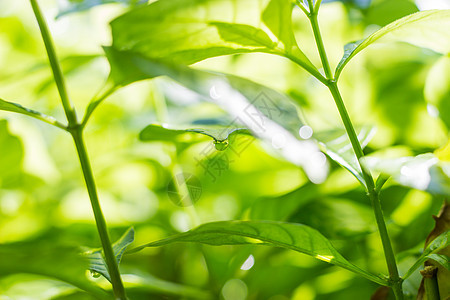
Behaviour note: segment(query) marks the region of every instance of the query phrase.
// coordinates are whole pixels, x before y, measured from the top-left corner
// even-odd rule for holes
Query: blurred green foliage
[[[210,137],[202,137],[181,147],[170,141],[143,142],[138,139],[140,131],[150,124],[176,124],[223,117],[223,111],[210,103],[201,102],[187,91],[175,93],[173,82],[159,78],[132,84],[112,95],[93,115],[85,134],[104,212],[114,242],[132,225],[135,231],[134,245],[144,244],[193,228],[196,223],[227,220],[267,220],[297,222],[311,226],[326,236],[346,259],[375,274],[386,273],[384,257],[368,199],[358,181],[336,163],[330,160],[330,172],[325,182],[316,185],[309,182],[304,172],[272,151],[262,142],[244,134],[229,142],[246,145],[241,152],[217,151]],[[80,246],[98,249],[100,245],[88,198],[72,142],[62,131],[22,116],[0,111],[0,299],[95,299],[82,290],[107,299],[103,290],[92,288],[91,281],[108,290],[106,278],[94,278],[86,271],[87,261],[79,262],[69,254],[81,251]],[[154,248],[123,256],[120,267],[130,299],[222,299],[226,300],[267,299],[274,300],[369,299],[378,285],[347,271],[290,250],[249,245],[219,247],[183,243]],[[386,157],[411,156],[435,151],[448,143],[450,100],[449,58],[441,54],[404,43],[385,43],[369,48],[350,63],[340,78],[340,84],[347,106],[356,125],[374,125],[378,130],[365,150],[366,154]],[[63,115],[37,28],[27,1],[1,1],[0,9],[0,97],[62,119]],[[116,4],[83,6],[83,12],[58,11],[53,1],[41,1],[54,37],[75,106],[81,113],[108,76],[108,64],[100,46],[111,44],[107,23],[131,7]],[[315,132],[333,130],[342,127],[331,97],[309,74],[283,58],[262,53],[212,57],[194,66],[244,77],[290,95],[302,109],[301,115]],[[390,180],[381,194],[382,204],[395,250],[399,255],[401,273],[405,272],[419,256],[425,240],[434,225],[433,215],[438,213],[444,197],[401,186]],[[418,10],[414,2],[407,0],[376,0],[371,1],[337,1],[322,4],[320,19],[325,43],[333,67],[342,57],[344,44],[364,37],[392,21]],[[169,181],[181,171],[191,173],[201,181],[201,197],[189,208],[176,205],[168,194]],[[307,21],[297,7],[293,15],[293,28],[302,50],[317,67],[320,63]],[[405,290],[413,300],[421,278],[417,271],[407,281]],[[243,267],[250,256],[255,262],[247,269]],[[109,1],[133,4],[138,1]]]

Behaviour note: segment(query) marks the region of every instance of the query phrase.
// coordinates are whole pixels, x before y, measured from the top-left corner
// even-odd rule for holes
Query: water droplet
[[[215,100],[217,100],[221,98],[221,94],[217,92],[216,87],[217,86],[213,85],[210,90],[210,97]]]
[[[102,275],[100,273],[90,270],[90,272],[91,276],[95,278],[98,278]]]
[[[249,257],[247,259],[242,265],[240,269],[243,270],[248,270],[252,268],[255,262],[254,256],[253,255],[249,255]]]
[[[219,140],[215,140],[214,143],[214,147],[215,145],[216,150],[221,151],[223,151],[227,149],[229,145],[228,140],[224,140],[220,141]]]
[[[439,111],[437,107],[432,104],[427,104],[427,111],[429,115],[435,118],[439,117]]]
[[[306,125],[303,125],[299,130],[299,134],[302,139],[308,139],[312,137],[313,133],[313,132],[312,128]]]

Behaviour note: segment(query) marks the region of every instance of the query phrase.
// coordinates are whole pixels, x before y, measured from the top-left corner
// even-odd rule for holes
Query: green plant
[[[66,89],[65,82],[49,31],[36,0],[30,0],[41,31],[56,84],[67,120],[67,125],[41,113],[4,100],[0,101],[0,109],[28,115],[57,127],[71,134],[78,154],[103,250],[96,249],[87,251],[91,271],[102,275],[110,281],[115,299],[127,299],[118,266],[123,254],[131,254],[148,247],[155,247],[177,242],[190,242],[212,245],[230,245],[259,244],[276,246],[300,252],[351,271],[379,285],[390,287],[396,299],[404,299],[402,284],[429,258],[448,268],[448,258],[444,253],[448,247],[448,227],[428,243],[424,252],[403,275],[399,275],[398,267],[388,232],[379,197],[382,188],[390,176],[401,185],[429,192],[440,200],[450,195],[449,167],[447,162],[430,153],[407,158],[401,157],[390,161],[364,155],[363,149],[374,133],[371,127],[361,127],[358,134],[350,118],[338,85],[338,80],[347,64],[361,51],[382,38],[411,43],[448,55],[449,50],[447,26],[450,22],[450,10],[423,11],[402,18],[387,25],[361,41],[346,45],[343,57],[333,72],[325,49],[318,18],[321,1],[297,1],[296,5],[306,16],[310,24],[323,69],[324,75],[298,46],[291,20],[294,4],[288,0],[253,1],[205,0],[160,0],[145,6],[140,6],[120,16],[111,22],[113,45],[103,48],[112,70],[103,90],[90,101],[81,121],[77,116]],[[213,138],[216,150],[225,151],[235,136],[252,134],[264,141],[271,143],[285,158],[303,169],[312,182],[321,183],[326,179],[327,168],[322,151],[331,160],[345,168],[359,181],[371,203],[381,241],[389,276],[377,275],[360,268],[345,258],[322,233],[308,226],[278,219],[268,220],[225,221],[206,223],[189,231],[127,250],[134,239],[134,232],[131,228],[113,245],[109,236],[83,136],[84,129],[97,107],[117,90],[134,82],[166,76],[200,95],[202,101],[210,102],[222,108],[229,120],[206,125],[199,123],[169,128],[151,124],[142,131],[140,137],[141,141],[161,141],[173,145],[171,175],[175,176],[181,168],[176,159],[185,149],[198,141],[198,134]],[[216,56],[255,52],[274,54],[288,59],[305,70],[326,88],[334,100],[345,130],[339,129],[314,133],[313,138],[297,139],[299,128],[309,128],[297,113],[297,107],[290,97],[264,86],[237,76],[202,70],[186,66]],[[74,276],[72,280],[62,278],[99,298],[108,298],[108,294],[96,285]],[[261,93],[270,99],[280,112],[279,116],[263,112],[253,102]],[[186,290],[179,291],[182,296],[208,298],[210,294]],[[199,222],[190,198],[186,205],[193,225]],[[74,4],[67,12],[82,10],[91,6],[88,1],[81,1],[86,6]],[[156,105],[159,114],[164,114],[165,105],[164,101]],[[419,28],[434,34],[421,36],[414,34]],[[252,113],[262,113],[261,120],[248,117]],[[189,197],[190,190],[182,190],[178,193]],[[448,99],[435,104],[443,107]],[[373,173],[381,174],[374,181]],[[255,130],[254,126],[260,126],[263,130]],[[434,293],[426,291],[429,298]],[[162,116],[159,123],[166,123]],[[425,288],[432,286],[425,281]],[[5,248],[6,255],[12,250]],[[179,186],[187,186],[182,181]]]

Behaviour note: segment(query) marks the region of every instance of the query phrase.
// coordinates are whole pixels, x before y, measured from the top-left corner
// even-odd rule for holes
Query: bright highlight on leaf
[[[381,159],[374,157],[366,157],[361,161],[370,169],[388,175],[392,176],[393,179],[402,185],[430,192],[436,194],[450,196],[450,164],[447,162],[442,162],[431,153],[427,153],[413,157],[403,157],[395,159]]]
[[[326,262],[331,262],[334,257],[332,256],[326,256],[320,255],[316,255],[315,258],[319,259]]]
[[[132,52],[118,51],[113,48],[105,48],[111,67],[110,79],[117,85],[125,85],[136,81],[165,75],[197,93],[203,101],[213,102],[223,109],[238,125],[248,129],[257,137],[276,148],[285,159],[303,168],[312,182],[320,183],[325,180],[328,168],[315,142],[308,140],[298,140],[298,129],[303,125],[297,113],[297,108],[292,104],[292,100],[287,96],[274,90],[251,81],[235,76],[198,70],[180,65],[176,65],[161,61],[147,58]],[[215,98],[210,98],[213,90]],[[279,137],[284,137],[280,143]]]

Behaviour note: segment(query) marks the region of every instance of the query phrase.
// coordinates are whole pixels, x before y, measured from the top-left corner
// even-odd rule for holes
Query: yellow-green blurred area
[[[239,136],[239,142],[245,145],[242,151],[233,151],[233,138],[225,151],[218,151],[209,137],[202,137],[195,143],[180,148],[171,142],[142,142],[138,134],[149,124],[179,124],[222,116],[223,112],[212,103],[202,103],[164,77],[132,84],[113,94],[96,110],[85,131],[86,140],[102,206],[113,241],[132,225],[136,231],[134,246],[154,241],[192,228],[199,223],[223,220],[271,220],[301,223],[313,227],[329,238],[344,257],[374,274],[387,273],[382,248],[370,204],[362,187],[350,173],[331,160],[328,178],[322,184],[312,184],[300,168],[286,161],[267,145],[250,136]],[[67,132],[19,114],[0,112],[0,247],[11,247],[12,251],[0,252],[0,299],[96,299],[76,288],[63,278],[80,276],[109,289],[106,279],[95,278],[74,263],[61,263],[65,246],[100,247],[93,215],[73,142]],[[369,299],[378,286],[348,271],[293,251],[263,246],[209,246],[183,243],[148,249],[124,256],[120,266],[130,299],[221,299],[228,300],[261,299],[279,300],[346,299]],[[446,147],[450,125],[450,57],[405,43],[380,43],[371,46],[353,59],[343,72],[338,85],[355,126],[374,125],[378,130],[365,150],[366,154],[413,156]],[[52,116],[65,124],[65,117],[52,76],[38,27],[28,1],[0,1],[0,98],[20,104]],[[128,10],[127,5],[109,4],[55,18],[63,1],[43,1],[39,2],[49,23],[72,100],[81,118],[89,101],[97,94],[107,79],[109,68],[101,46],[111,44],[109,21]],[[284,58],[267,54],[252,53],[218,57],[196,63],[193,67],[229,73],[250,79],[290,95],[301,108],[301,116],[315,132],[343,127],[329,91],[301,68]],[[365,37],[392,21],[419,10],[417,2],[406,0],[374,0],[322,3],[319,19],[326,49],[333,70],[342,57],[345,44]],[[390,180],[381,194],[382,205],[402,274],[413,264],[434,224],[432,215],[438,214],[443,198],[402,186]],[[196,196],[194,205],[185,207],[170,198],[170,181],[180,173],[193,174],[198,180],[201,194]],[[316,66],[321,66],[309,21],[296,7],[292,16],[296,39],[300,47]],[[417,292],[421,275],[416,271],[403,289],[412,295]],[[13,261],[17,268],[1,268],[6,261]],[[449,160],[448,149],[439,153],[442,160]]]

